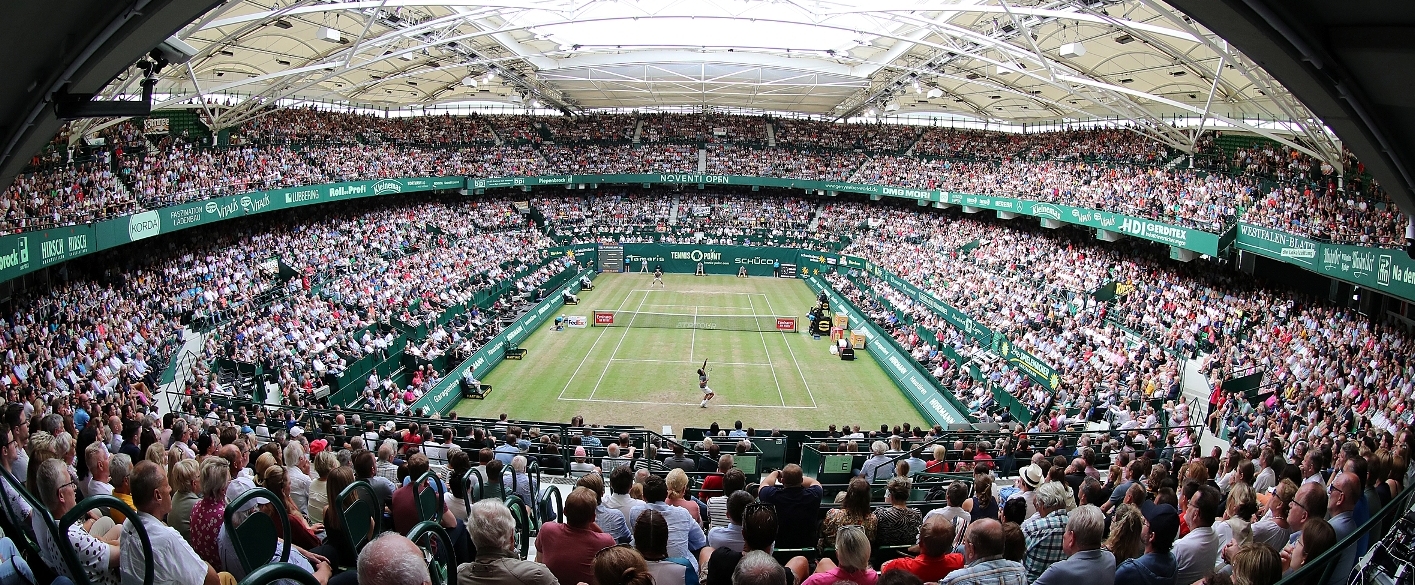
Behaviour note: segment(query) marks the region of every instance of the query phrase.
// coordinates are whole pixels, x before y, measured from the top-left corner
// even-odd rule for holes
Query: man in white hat
[[[1039,465],[1031,464],[1020,470],[1016,481],[1016,485],[1020,491],[1008,499],[1021,498],[1026,502],[1026,518],[1030,518],[1037,513],[1035,489],[1044,481],[1044,476]]]

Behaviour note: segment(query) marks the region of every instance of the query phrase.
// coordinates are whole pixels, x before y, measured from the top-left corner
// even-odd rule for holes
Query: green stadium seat
[[[275,522],[271,517],[257,510],[253,511],[238,526],[234,521],[234,514],[247,503],[256,498],[263,498],[273,505],[280,520],[284,535],[290,533],[289,519],[284,507],[277,496],[263,487],[247,491],[227,505],[223,521],[226,531],[234,536],[232,540],[235,547],[238,559],[245,573],[249,574],[263,565],[270,563],[272,555],[281,541],[277,536]],[[279,558],[282,563],[288,561],[291,547],[289,539],[284,539],[280,549]]]
[[[380,528],[382,517],[381,510],[376,510],[378,497],[366,481],[358,481],[346,487],[339,495],[339,502],[333,507],[344,530],[339,531],[338,537],[347,539],[346,546],[356,553],[381,532]]]

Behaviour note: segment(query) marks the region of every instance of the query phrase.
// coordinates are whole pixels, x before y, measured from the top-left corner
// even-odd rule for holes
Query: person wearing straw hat
[[[1036,498],[1036,489],[1045,479],[1040,466],[1034,464],[1026,466],[1020,471],[1016,483],[1020,491],[1008,499],[1021,498],[1026,502],[1026,517],[1030,518],[1037,513]]]

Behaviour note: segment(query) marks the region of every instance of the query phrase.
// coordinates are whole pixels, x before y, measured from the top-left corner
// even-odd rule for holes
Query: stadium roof
[[[1210,31],[1159,1],[913,0],[300,0],[234,0],[211,11],[178,33],[201,52],[185,66],[168,68],[158,89],[174,105],[198,95],[257,96],[232,109],[213,113],[217,125],[237,124],[269,104],[303,100],[386,108],[479,102],[574,112],[605,109],[715,108],[803,114],[839,119],[867,118],[880,115],[956,117],[1007,124],[1103,118],[1130,120],[1158,139],[1184,149],[1194,133],[1176,129],[1175,116],[1247,129],[1292,138],[1295,146],[1330,160],[1340,149],[1302,105],[1264,71]],[[135,83],[119,81],[109,92],[136,92]]]

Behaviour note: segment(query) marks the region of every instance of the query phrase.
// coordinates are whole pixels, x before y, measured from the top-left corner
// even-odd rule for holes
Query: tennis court
[[[922,419],[868,353],[862,350],[854,362],[842,361],[828,351],[828,340],[815,340],[809,334],[777,330],[777,317],[795,317],[799,331],[806,328],[805,314],[814,303],[814,295],[800,280],[668,274],[662,287],[651,285],[651,274],[601,274],[593,291],[582,292],[580,305],[563,307],[563,315],[584,317],[590,326],[557,331],[548,323],[521,345],[530,351],[525,360],[502,363],[485,378],[498,390],[486,400],[464,400],[456,409],[464,414],[493,415],[503,412],[522,419],[565,420],[579,413],[591,421],[679,427],[740,419],[759,428],[820,426],[845,420],[895,424]],[[706,409],[699,408],[701,398],[696,371],[707,359],[710,386],[717,394]],[[596,311],[614,314],[614,326],[594,326]]]

